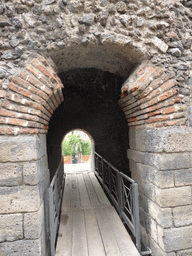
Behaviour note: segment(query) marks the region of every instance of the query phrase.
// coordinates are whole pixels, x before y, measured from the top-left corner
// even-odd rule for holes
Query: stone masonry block
[[[155,169],[149,167],[148,170],[148,180],[154,184],[155,185],[161,188],[167,188],[174,187],[174,171],[159,171]]]
[[[43,220],[44,215],[43,214],[43,206],[42,204],[38,212],[26,213],[24,215],[24,238],[29,239],[35,239],[39,238],[42,230],[42,226],[44,222]]]
[[[18,240],[23,238],[23,218],[22,214],[3,214],[5,215],[0,215],[0,242]]]
[[[148,242],[149,248],[152,250],[153,254],[151,255],[156,256],[176,256],[176,253],[174,252],[168,253],[164,252],[157,242],[156,242],[152,239],[150,239],[149,244]]]
[[[188,227],[173,228],[167,229],[163,229],[159,227],[158,231],[158,235],[159,243],[162,248],[165,252],[169,252],[173,251],[184,250],[191,248],[192,242],[191,233],[192,235],[192,226],[186,226]]]
[[[135,150],[151,152],[179,152],[192,151],[192,129],[190,128],[167,128],[167,126],[165,130],[165,128],[155,128],[135,130],[130,130],[129,134],[130,146],[131,149]]]
[[[37,211],[39,208],[39,194],[38,187],[34,186],[20,186],[18,187],[11,187],[13,188],[5,187],[1,187],[0,190],[0,199],[1,197],[0,204],[0,213],[13,213],[26,212],[31,211],[29,212]]]
[[[154,167],[148,166],[150,165],[145,165],[138,163],[137,165],[136,163],[138,173],[139,173],[142,178],[146,179],[155,185],[161,188],[166,188],[173,187],[174,185],[174,174],[172,170],[170,171],[159,171]]]
[[[191,187],[187,186],[189,187],[179,187],[175,188],[161,189],[156,187],[156,200],[160,207],[172,207],[176,206],[187,205],[191,204],[192,200],[191,191]]]
[[[177,256],[191,256],[192,254],[192,249],[188,249],[190,250],[184,250],[177,252]]]
[[[24,184],[29,185],[37,185],[39,180],[38,179],[38,168],[36,160],[34,163],[34,161],[32,162],[27,162],[23,164],[23,174]]]
[[[173,208],[173,212],[174,224],[176,227],[183,226],[192,225],[192,205],[189,205],[185,206],[177,207]]]
[[[155,201],[156,196],[155,195],[155,187],[153,183],[152,185],[152,183],[148,181],[143,179],[143,178],[138,175],[135,175],[135,173],[133,173],[132,177],[138,184],[139,189],[140,193],[144,194],[146,197],[154,201]]]
[[[141,188],[142,193],[147,196],[147,197],[153,201],[155,201],[156,196],[155,191],[155,186],[150,182],[146,180],[143,181],[141,180],[139,191]]]
[[[128,149],[127,152],[127,158],[133,160],[133,161],[143,163],[144,161],[144,153],[139,151]]]
[[[148,205],[149,213],[150,216],[157,221],[158,224],[164,228],[168,228],[172,226],[172,213],[171,208],[162,208],[157,205],[157,204],[152,201],[149,201]]]
[[[150,235],[154,240],[155,241],[157,242],[158,240],[158,228],[157,230],[158,225],[157,225],[156,221],[151,218],[148,218],[148,221],[147,230]]]
[[[0,162],[10,162],[27,161],[40,159],[42,156],[46,154],[46,149],[45,136],[43,135],[30,135],[32,136],[26,135],[21,135],[17,136],[0,136]]]
[[[0,163],[0,186],[16,186],[21,185],[23,181],[22,178],[22,165],[19,163]]]
[[[15,241],[11,243],[9,242],[5,242],[1,244],[0,249],[0,255],[3,256],[36,256],[41,255],[41,246],[40,239],[36,240],[21,240]]]
[[[175,185],[177,186],[181,186],[192,185],[192,168],[189,169],[175,170]]]
[[[179,152],[192,151],[192,143],[188,143],[192,141],[192,129],[188,128],[163,128],[161,129],[150,129],[146,130],[145,141],[146,141],[145,146],[146,151],[155,152],[163,152],[161,151],[168,152]]]
[[[149,153],[145,153],[144,159],[144,163],[147,165],[154,166],[156,169],[161,170],[166,170],[185,169],[190,168],[191,165],[190,160],[190,154],[188,153],[165,153],[159,154]]]
[[[36,185],[42,181],[44,180],[47,183],[49,183],[49,172],[47,162],[47,157],[45,156],[40,159],[40,160],[28,162],[25,162],[23,165],[23,176],[24,184],[29,185]]]
[[[129,130],[129,137],[130,149],[134,150],[145,151],[145,138],[142,136],[145,136],[145,130],[139,129],[141,130],[134,131],[136,130]]]

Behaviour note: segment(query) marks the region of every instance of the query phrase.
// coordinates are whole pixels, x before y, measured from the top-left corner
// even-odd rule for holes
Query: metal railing
[[[97,153],[95,151],[95,172],[97,177],[114,205],[120,216],[122,220],[128,227],[135,238],[136,246],[140,254],[141,252],[140,228],[139,215],[139,211],[138,186],[135,181],[119,171],[107,161],[103,158]]]
[[[55,256],[55,252],[57,237],[59,227],[61,210],[62,200],[64,188],[65,181],[64,168],[63,163],[63,159],[62,159],[52,180],[50,185],[48,189],[49,203],[49,217],[50,237],[51,256]]]

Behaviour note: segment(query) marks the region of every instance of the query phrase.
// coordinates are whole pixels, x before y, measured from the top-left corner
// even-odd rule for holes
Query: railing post
[[[118,196],[119,212],[120,218],[122,218],[123,204],[123,189],[122,182],[122,178],[119,172],[117,175],[117,186]]]
[[[94,152],[95,166],[95,171],[98,172],[98,165],[97,156],[95,152]]]
[[[139,252],[141,252],[141,247],[140,234],[140,230],[139,213],[139,197],[138,184],[134,182],[132,185],[133,193],[133,213],[135,225],[135,232],[136,242],[136,246]]]
[[[103,158],[101,158],[101,169],[102,177],[102,181],[103,187],[105,182],[104,179],[105,179],[104,174],[104,169]]]
[[[109,190],[111,194],[112,191],[112,173],[110,167],[110,166],[107,167],[109,180],[108,183],[109,181]]]

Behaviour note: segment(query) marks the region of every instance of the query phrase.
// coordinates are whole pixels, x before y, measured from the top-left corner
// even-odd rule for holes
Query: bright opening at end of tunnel
[[[93,171],[93,166],[94,142],[92,138],[87,133],[82,130],[78,129],[76,129],[69,132],[65,135],[63,140],[62,143],[62,152],[64,167],[65,173],[73,173],[89,171]]]

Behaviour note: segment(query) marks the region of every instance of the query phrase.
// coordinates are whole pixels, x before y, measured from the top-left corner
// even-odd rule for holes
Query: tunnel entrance
[[[94,158],[95,144],[94,140],[91,135],[84,130],[80,129],[76,129],[67,133],[64,137],[61,146],[65,173],[74,173],[88,171],[94,171]]]
[[[47,137],[48,157],[50,173],[52,178],[61,158],[61,142],[65,133],[73,129],[79,128],[85,130],[92,135],[95,142],[95,150],[122,172],[129,174],[129,168],[126,153],[129,146],[128,133],[128,126],[124,115],[118,103],[124,78],[116,74],[94,68],[78,68],[68,71],[59,73],[59,76],[64,85],[63,93],[64,97],[64,101],[54,113],[49,124],[49,130]]]

